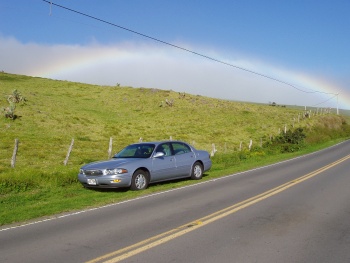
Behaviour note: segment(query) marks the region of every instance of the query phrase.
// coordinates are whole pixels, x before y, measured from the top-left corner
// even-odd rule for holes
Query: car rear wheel
[[[142,170],[137,170],[134,174],[132,178],[131,185],[131,190],[142,190],[147,188],[148,184],[149,181],[147,172],[146,172]]]
[[[201,163],[197,162],[193,164],[192,170],[191,179],[198,180],[202,178],[203,174],[203,167]]]

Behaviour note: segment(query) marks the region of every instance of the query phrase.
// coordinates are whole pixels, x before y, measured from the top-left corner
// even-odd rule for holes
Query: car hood
[[[133,163],[138,161],[140,159],[136,158],[122,158],[120,159],[114,159],[103,161],[94,162],[83,166],[82,169],[86,170],[91,169],[111,169],[119,167],[122,168],[122,166],[133,162]]]

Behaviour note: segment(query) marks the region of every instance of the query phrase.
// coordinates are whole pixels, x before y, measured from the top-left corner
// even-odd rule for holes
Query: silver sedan
[[[129,145],[118,153],[110,160],[90,163],[81,167],[78,177],[78,180],[82,183],[84,187],[93,188],[112,188],[129,187],[133,190],[139,190],[146,189],[150,183],[189,177],[194,180],[198,180],[202,178],[204,172],[208,171],[213,166],[208,151],[197,150],[192,146],[184,142],[178,141],[160,141],[158,142],[146,142]]]

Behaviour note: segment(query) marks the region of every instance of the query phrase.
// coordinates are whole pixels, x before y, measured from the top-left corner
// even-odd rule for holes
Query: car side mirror
[[[162,157],[166,155],[162,152],[156,152],[153,157],[156,158]]]

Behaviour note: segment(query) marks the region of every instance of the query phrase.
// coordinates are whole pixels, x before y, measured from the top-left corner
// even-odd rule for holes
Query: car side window
[[[191,148],[187,145],[182,143],[174,142],[173,144],[172,142],[173,151],[174,149],[174,154],[177,155],[186,153],[191,152]]]
[[[162,152],[166,155],[164,156],[170,156],[172,155],[170,147],[171,146],[167,143],[163,143],[165,144],[160,144],[157,148],[156,152]]]

